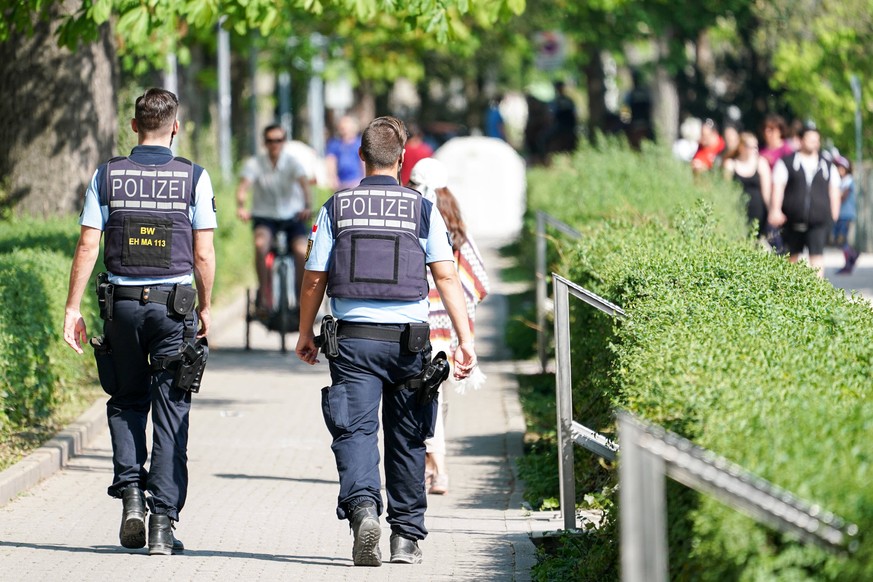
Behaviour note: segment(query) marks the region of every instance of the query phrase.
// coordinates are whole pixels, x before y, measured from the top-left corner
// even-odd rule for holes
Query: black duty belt
[[[113,291],[115,300],[137,300],[146,303],[150,303],[167,304],[171,294],[172,288],[164,290],[147,286],[127,286],[115,285]]]
[[[399,342],[407,326],[384,326],[375,324],[371,325],[367,324],[351,323],[339,321],[337,328],[337,337],[366,339]]]

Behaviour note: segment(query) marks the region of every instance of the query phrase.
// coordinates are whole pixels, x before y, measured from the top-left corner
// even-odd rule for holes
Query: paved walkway
[[[512,367],[501,342],[506,313],[505,288],[498,279],[497,245],[481,241],[493,282],[492,295],[481,305],[477,325],[477,340],[483,369],[490,379],[487,388],[462,397],[451,393],[448,423],[451,490],[447,497],[432,496],[426,518],[431,534],[421,545],[425,563],[414,566],[385,563],[379,568],[354,568],[351,559],[352,537],[346,522],[337,521],[334,511],[338,485],[329,437],[320,412],[320,388],[330,383],[326,363],[309,368],[292,354],[280,355],[278,335],[254,328],[252,352],[243,351],[243,300],[219,314],[202,393],[195,395],[191,418],[189,498],[176,532],[188,548],[183,556],[149,557],[146,550],[125,550],[118,545],[119,502],[104,495],[111,478],[111,451],[108,432],[103,428],[67,467],[0,509],[0,579],[20,581],[116,580],[129,577],[146,580],[529,580],[534,550],[528,536],[530,521],[521,508],[521,489],[515,475],[514,458],[521,454],[523,424]],[[383,518],[382,556],[387,556],[389,530]]]
[[[836,272],[844,265],[844,258],[840,250],[832,248],[826,248],[824,257],[825,261],[825,276],[836,287],[844,289],[849,294],[854,291],[867,298],[873,300],[873,254],[864,253],[860,257],[852,274],[839,276]]]
[[[0,509],[0,580],[52,582],[125,578],[191,580],[496,580],[529,580],[534,557],[529,531],[558,528],[557,520],[543,521],[544,514],[529,516],[521,509],[521,486],[515,476],[514,459],[521,454],[522,418],[513,377],[515,369],[500,342],[507,314],[505,296],[514,291],[498,280],[500,261],[496,242],[480,241],[492,278],[492,295],[481,305],[477,322],[477,341],[483,369],[490,379],[487,388],[462,397],[451,394],[449,416],[451,492],[446,497],[431,497],[426,521],[432,534],[423,542],[424,564],[414,566],[385,564],[380,568],[354,568],[350,559],[352,539],[346,524],[335,519],[334,504],[338,486],[328,435],[320,415],[320,388],[329,382],[325,363],[313,368],[278,352],[279,338],[259,326],[253,327],[253,352],[244,351],[243,301],[238,301],[216,316],[216,331],[210,341],[213,349],[202,393],[195,396],[192,419],[190,458],[191,488],[177,533],[189,548],[183,556],[148,557],[146,550],[127,551],[118,545],[117,530],[121,504],[103,494],[111,478],[111,449],[100,402],[82,417],[95,436],[66,467]],[[835,275],[843,260],[839,251],[827,250],[826,275],[835,285],[873,297],[873,256],[862,256],[853,275]],[[387,556],[389,531],[383,519],[382,554]],[[27,472],[27,462],[12,468]]]

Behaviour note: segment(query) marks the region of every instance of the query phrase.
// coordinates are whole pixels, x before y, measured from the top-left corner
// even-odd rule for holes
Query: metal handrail
[[[760,522],[831,550],[850,551],[857,549],[858,527],[814,504],[809,503],[724,458],[656,425],[649,424],[625,412],[618,412],[619,444],[573,420],[570,350],[569,295],[573,296],[609,315],[625,317],[626,313],[616,305],[552,272],[555,314],[556,397],[559,456],[560,505],[565,529],[576,529],[575,498],[574,446],[578,445],[606,459],[614,460],[621,449],[620,475],[622,579],[626,582],[659,582],[667,580],[668,566],[667,552],[665,475],[695,490],[709,494]]]
[[[648,423],[626,412],[618,412],[618,420],[622,457],[619,467],[621,515],[621,549],[622,581],[627,582],[660,582],[668,580],[665,475],[697,491],[706,493],[758,521],[783,532],[792,534],[804,541],[815,543],[832,551],[855,551],[858,546],[858,526],[803,500],[737,465],[659,426]]]
[[[546,226],[549,225],[568,236],[575,239],[582,237],[580,233],[565,223],[545,212],[538,210],[536,214],[536,257],[535,261],[536,281],[537,352],[542,372],[546,372],[548,360],[546,330],[547,275],[546,256]]]
[[[607,459],[614,460],[619,449],[618,445],[599,433],[573,420],[571,363],[570,354],[569,295],[573,296],[609,315],[622,317],[626,315],[621,308],[559,275],[552,273],[555,311],[554,325],[555,341],[556,381],[557,435],[559,447],[559,467],[560,503],[565,529],[576,529],[575,505],[574,445],[579,445]]]

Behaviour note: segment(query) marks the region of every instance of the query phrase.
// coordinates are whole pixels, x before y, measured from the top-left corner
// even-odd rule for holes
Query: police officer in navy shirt
[[[194,345],[209,332],[211,294],[215,268],[213,233],[216,223],[214,196],[207,171],[183,158],[175,158],[169,147],[178,129],[176,95],[153,87],[137,98],[131,126],[139,141],[128,157],[114,158],[97,169],[86,192],[79,239],[72,265],[64,324],[64,339],[79,354],[88,335],[80,310],[81,299],[90,280],[104,232],[104,258],[107,274],[99,288],[104,336],[92,339],[101,385],[108,394],[107,415],[113,450],[114,477],[108,495],[122,499],[121,545],[128,548],[141,548],[146,544],[145,517],[149,511],[148,545],[150,554],[172,554],[183,550],[182,543],[173,536],[173,525],[185,503],[188,483],[187,448],[191,392],[176,385],[175,372],[162,364],[176,360],[184,343]],[[146,424],[150,409],[153,427],[151,463],[147,468]]]
[[[329,359],[332,386],[322,389],[322,412],[331,435],[340,483],[337,511],[339,519],[348,519],[354,536],[352,561],[359,566],[381,566],[379,515],[383,508],[379,467],[378,434],[380,401],[384,426],[385,470],[391,563],[420,563],[423,557],[418,544],[428,533],[423,520],[427,504],[424,480],[425,460],[425,439],[432,435],[437,401],[422,402],[409,380],[419,375],[430,361],[426,265],[430,268],[461,344],[454,353],[456,378],[468,377],[476,362],[463,293],[458,279],[447,229],[437,208],[415,191],[398,185],[397,177],[402,164],[407,133],[403,123],[394,117],[379,117],[363,132],[360,156],[366,166],[366,177],[355,187],[335,193],[321,209],[310,236],[300,304],[300,334],[296,351],[301,360],[314,365],[318,360],[313,324],[325,292],[330,296],[331,311],[337,320],[338,355]]]

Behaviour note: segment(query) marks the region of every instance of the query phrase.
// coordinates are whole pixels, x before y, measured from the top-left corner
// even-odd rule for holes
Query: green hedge
[[[99,392],[93,358],[89,348],[80,357],[63,342],[62,329],[71,262],[80,230],[75,216],[38,220],[20,217],[13,220],[0,221],[0,271],[5,275],[0,281],[0,427],[0,469],[14,461],[84,410]],[[219,306],[242,292],[238,287],[254,280],[253,247],[250,226],[236,220],[233,188],[216,186],[219,226],[215,235],[217,271],[213,295]],[[98,334],[102,328],[96,305],[96,297],[89,285],[84,294],[82,308],[89,335]],[[95,273],[103,269],[102,258],[98,258]]]
[[[0,254],[0,269],[5,275],[0,281],[0,359],[0,404],[2,402],[0,435],[47,421],[59,406],[75,399],[82,388],[93,382],[92,360],[79,357],[63,342],[62,329],[70,259],[67,255],[52,251],[24,249],[12,254]],[[96,315],[96,301],[85,301],[85,318],[94,323]]]
[[[598,150],[585,149],[553,170],[531,172],[530,209],[543,209],[569,222],[585,234],[564,256],[560,269],[572,280],[621,305],[630,315],[626,320],[611,320],[586,306],[574,305],[572,327],[574,400],[578,420],[609,431],[611,407],[623,407],[679,433],[791,491],[858,524],[863,532],[873,531],[873,490],[869,489],[873,445],[869,438],[873,407],[868,396],[873,349],[873,313],[866,302],[850,300],[807,268],[765,252],[744,236],[734,185],[711,181],[693,182],[687,167],[654,150],[638,155],[611,145]],[[669,508],[671,580],[873,580],[873,557],[866,543],[852,556],[836,556],[772,532],[707,497],[671,485]],[[604,471],[583,452],[576,471],[582,490]],[[594,543],[610,545],[617,561],[617,539],[592,536]]]

